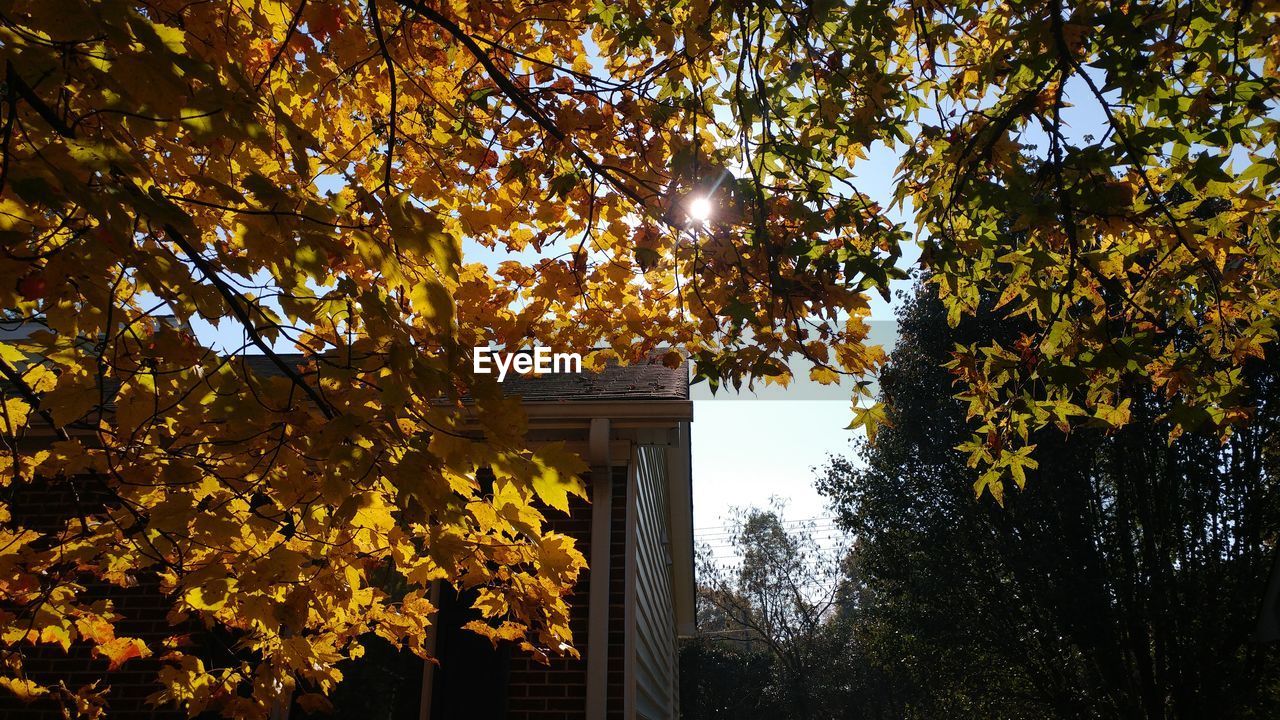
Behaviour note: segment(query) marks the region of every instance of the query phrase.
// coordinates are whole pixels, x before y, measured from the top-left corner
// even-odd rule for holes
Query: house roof
[[[519,396],[526,402],[618,401],[623,400],[650,401],[689,400],[689,371],[687,360],[675,368],[669,368],[655,358],[628,365],[612,363],[600,372],[556,373],[521,376],[510,371],[501,384],[506,394]],[[244,355],[244,361],[255,374],[266,376],[280,376],[281,372],[271,359],[264,355]],[[305,356],[298,354],[279,354],[280,358],[291,365],[302,366]]]
[[[520,376],[510,371],[501,385],[505,394],[520,397],[523,403],[563,415],[567,412],[576,416],[578,409],[594,416],[591,406],[643,403],[645,407],[670,407],[672,402],[688,404],[689,400],[690,372],[687,360],[675,368],[668,368],[655,359],[629,365],[611,364],[600,372],[556,373]],[[260,377],[280,377],[284,374],[269,356],[245,354],[237,359],[248,366],[249,371]],[[306,367],[305,355],[294,353],[282,353],[277,356],[304,376],[314,376],[316,369]],[[114,410],[114,396],[120,385],[118,378],[108,377],[104,384],[108,410]],[[0,396],[7,396],[14,390],[8,381],[0,378]]]
[[[680,401],[689,399],[690,368],[686,360],[675,368],[667,368],[656,355],[643,361],[626,365],[611,363],[601,372],[566,373],[520,376],[513,372],[508,373],[502,385],[506,394],[521,396],[525,402],[539,403],[583,401]],[[282,370],[266,355],[245,354],[239,356],[252,372],[261,376],[282,376]],[[0,340],[23,337],[44,326],[27,322],[11,326],[0,324]],[[277,353],[278,357],[291,367],[302,368],[308,356],[300,353]],[[117,380],[108,377],[106,384],[107,395],[113,395],[119,385]],[[177,323],[171,316],[157,318],[158,322]],[[0,382],[0,394],[9,391],[9,383]]]
[[[591,400],[689,400],[689,369],[687,363],[682,363],[676,368],[669,368],[657,361],[647,361],[639,364],[625,365],[611,364],[599,373],[568,373],[507,377],[502,384],[506,394],[521,396],[526,402]]]

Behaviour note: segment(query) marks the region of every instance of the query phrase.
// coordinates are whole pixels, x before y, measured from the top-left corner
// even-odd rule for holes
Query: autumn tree
[[[287,692],[326,693],[361,634],[372,631],[418,650],[433,609],[423,592],[435,580],[481,589],[482,632],[540,653],[571,649],[564,598],[583,562],[566,538],[544,531],[545,508],[565,509],[582,464],[558,448],[529,451],[519,405],[467,369],[473,346],[600,348],[588,361],[635,360],[663,347],[696,359],[699,377],[717,385],[787,381],[794,355],[820,383],[875,372],[884,354],[866,343],[867,292],[886,292],[909,234],[855,185],[858,163],[882,145],[901,157],[896,199],[911,206],[953,321],[974,309],[978,292],[999,291],[1002,312],[1027,318],[1032,330],[1006,345],[969,347],[954,360],[976,422],[968,447],[983,490],[999,495],[1035,463],[1030,434],[1037,426],[1127,422],[1131,387],[1169,395],[1174,434],[1203,424],[1224,433],[1248,418],[1238,366],[1275,338],[1276,270],[1276,12],[1265,3],[766,3],[471,3],[418,0],[242,2],[0,1],[0,58],[4,64],[0,142],[0,302],[15,330],[0,347],[4,391],[4,482],[11,491],[60,478],[77,498],[65,527],[35,530],[0,504],[2,684],[15,693],[96,708],[101,690],[45,686],[26,678],[23,659],[31,645],[88,645],[114,662],[164,652],[161,700],[253,717]],[[192,654],[114,635],[111,607],[82,603],[84,583],[129,584],[151,576],[172,601],[172,620],[225,629],[254,662],[208,668]],[[1069,104],[1092,106],[1102,121],[1095,138],[1070,135],[1063,114]],[[243,348],[212,348],[186,330],[196,321],[234,328]],[[520,257],[490,267],[465,260],[463,242]],[[389,568],[406,586],[391,596],[371,579]],[[863,403],[856,420],[874,430],[884,408]],[[474,480],[478,466],[495,470],[492,493]]]
[[[923,227],[932,239],[925,249],[951,323],[976,310],[984,292],[996,295],[999,315],[1031,320],[1024,335],[963,348],[951,361],[978,429],[966,446],[971,463],[984,469],[975,487],[1000,499],[1005,478],[1023,484],[1024,468],[1035,467],[1028,435],[1040,427],[1102,422],[1117,428],[1128,422],[1136,392],[1151,391],[1174,400],[1166,410],[1173,436],[1206,426],[1226,435],[1253,410],[1243,399],[1243,365],[1273,341],[1277,274],[1275,201],[1280,168],[1267,146],[1276,129],[1277,57],[1273,38],[1277,15],[1243,6],[1190,4],[1110,6],[1054,2],[1024,6],[962,7],[934,26],[926,16],[921,27],[944,31],[929,56],[947,69],[927,70],[925,84],[958,106],[937,125],[922,127],[922,139],[903,162],[909,177],[897,196],[915,200]],[[1077,107],[1074,134],[1064,118],[1072,104]]]

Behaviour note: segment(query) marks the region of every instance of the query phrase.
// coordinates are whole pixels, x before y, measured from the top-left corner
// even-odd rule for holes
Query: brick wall
[[[572,632],[583,659],[553,658],[546,666],[517,651],[511,654],[508,682],[508,717],[512,720],[585,719],[586,664],[592,642],[588,630],[588,601],[593,577],[590,569],[584,572],[570,600]],[[108,717],[114,720],[176,720],[186,715],[172,710],[156,710],[145,703],[145,698],[156,690],[155,677],[159,664],[153,659],[133,659],[116,672],[105,673],[107,661],[93,658],[82,644],[76,644],[68,654],[55,647],[41,646],[28,653],[27,670],[35,681],[65,680],[71,689],[103,677],[110,688]],[[625,615],[625,548],[627,469],[613,469],[609,606],[607,718],[623,718]],[[141,577],[137,587],[126,589],[97,584],[88,587],[89,599],[109,598],[123,618],[117,625],[118,634],[142,638],[156,651],[165,637],[179,632],[164,620],[170,603],[153,582]],[[16,489],[9,499],[15,519],[31,528],[48,532],[60,528],[74,502],[70,487],[64,479]],[[549,511],[550,528],[574,537],[586,558],[591,558],[591,505],[574,497],[569,517]],[[7,720],[54,720],[63,717],[55,704],[46,701],[24,704],[0,690],[0,718]],[[81,501],[91,496],[91,479],[77,478]]]
[[[145,704],[145,698],[158,689],[155,680],[158,664],[154,659],[133,659],[114,672],[106,673],[107,660],[92,658],[87,646],[76,642],[66,654],[56,646],[42,645],[28,649],[27,673],[32,679],[41,682],[63,680],[72,691],[101,677],[110,688],[108,717],[114,720],[154,719],[159,720],[177,719],[186,715],[172,711],[159,711]],[[61,479],[8,488],[8,498],[15,521],[36,530],[52,534],[62,528],[66,518],[76,512],[76,494],[86,507],[101,502],[101,491],[96,478],[78,477],[70,480]],[[159,648],[163,639],[176,632],[165,620],[170,603],[159,591],[156,581],[143,577],[133,588],[123,588],[97,583],[87,584],[85,598],[87,602],[105,598],[113,602],[115,612],[124,617],[116,625],[117,635],[140,637],[154,650]],[[0,718],[7,720],[60,720],[63,716],[57,704],[45,699],[27,705],[0,690]]]
[[[585,718],[587,659],[591,656],[592,640],[588,633],[588,601],[594,572],[589,570],[582,575],[571,599],[571,626],[576,646],[582,655],[580,661],[566,658],[553,659],[546,666],[518,653],[512,656],[508,687],[508,720],[576,720]],[[610,598],[608,645],[608,681],[607,718],[621,718],[623,710],[624,662],[625,543],[627,474],[624,467],[613,470],[613,490],[611,511]],[[579,549],[589,560],[591,556],[590,537],[592,506],[575,498],[568,517],[552,514],[551,527],[575,538]]]
[[[627,502],[627,472],[625,468],[614,469],[611,517],[610,588],[609,592],[608,649],[607,693],[606,716],[611,719],[623,717],[626,636],[625,619],[626,587],[625,583]]]

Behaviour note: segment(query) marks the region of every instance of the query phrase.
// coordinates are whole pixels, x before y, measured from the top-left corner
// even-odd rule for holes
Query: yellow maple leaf
[[[532,458],[532,473],[531,480],[534,491],[542,501],[555,508],[567,513],[569,509],[568,496],[571,493],[584,499],[588,498],[585,486],[579,475],[587,470],[587,465],[577,454],[567,449],[564,443],[558,442],[545,445],[535,452]]]

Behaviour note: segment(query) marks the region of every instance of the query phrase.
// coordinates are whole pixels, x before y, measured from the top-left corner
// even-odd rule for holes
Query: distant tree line
[[[1035,434],[1037,468],[1023,491],[1008,487],[1002,509],[987,495],[975,500],[972,470],[957,447],[973,431],[944,366],[956,345],[999,341],[1008,346],[1026,329],[987,310],[953,328],[932,290],[919,290],[900,312],[900,338],[880,387],[890,420],[871,445],[858,445],[855,458],[833,457],[817,482],[853,543],[826,589],[833,599],[820,620],[787,637],[766,638],[778,599],[764,597],[788,585],[796,570],[785,548],[805,547],[804,532],[786,531],[769,510],[748,512],[738,537],[743,562],[736,575],[709,574],[704,627],[735,627],[754,642],[731,642],[713,631],[684,645],[681,688],[685,720],[712,718],[1101,718],[1161,720],[1192,718],[1269,718],[1280,712],[1280,651],[1254,639],[1259,610],[1274,558],[1280,519],[1280,373],[1275,352],[1242,365],[1253,418],[1223,442],[1213,433],[1185,432],[1171,439],[1167,414],[1178,410],[1165,398],[1134,388],[1128,425]],[[778,548],[772,555],[752,550],[763,543]]]
[[[844,684],[845,680],[827,666],[841,656],[851,639],[845,618],[852,599],[844,565],[846,554],[841,548],[823,547],[815,538],[813,525],[785,522],[782,503],[773,507],[741,509],[732,523],[730,539],[735,552],[734,562],[718,562],[705,548],[700,555],[698,622],[701,636],[682,647],[682,691],[686,717],[821,717],[844,693],[828,683]]]

